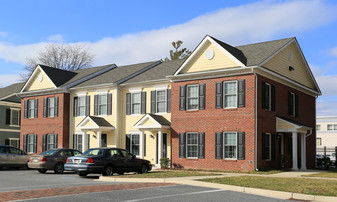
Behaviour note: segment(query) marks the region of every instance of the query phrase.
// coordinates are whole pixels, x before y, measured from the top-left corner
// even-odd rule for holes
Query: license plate
[[[34,164],[35,163],[38,162],[38,159],[33,159]]]
[[[74,159],[74,163],[81,163],[81,160],[79,159]]]

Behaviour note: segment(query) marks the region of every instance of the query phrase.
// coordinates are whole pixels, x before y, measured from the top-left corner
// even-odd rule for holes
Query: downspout
[[[115,127],[115,147],[118,148],[118,142],[117,144],[118,138],[117,139],[118,132],[119,128],[120,129],[118,125],[117,127],[118,123],[118,104],[119,106],[118,97],[118,86],[116,86],[115,89],[115,125],[114,123]]]
[[[257,139],[258,134],[257,133],[257,94],[258,78],[253,68],[252,67],[253,74],[254,72],[255,80],[255,100],[254,98],[255,104],[255,149],[254,154],[255,152],[254,159],[254,168],[257,172],[258,169],[257,164],[257,153],[258,149],[256,148],[258,148]]]

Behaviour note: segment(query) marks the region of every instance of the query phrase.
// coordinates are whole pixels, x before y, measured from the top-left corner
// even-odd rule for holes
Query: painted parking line
[[[149,200],[159,199],[171,197],[181,196],[192,195],[208,193],[220,192],[224,192],[227,190],[209,190],[205,191],[194,192],[178,194],[164,195],[153,197],[151,197],[139,199],[130,200],[124,201],[127,202],[133,202]]]

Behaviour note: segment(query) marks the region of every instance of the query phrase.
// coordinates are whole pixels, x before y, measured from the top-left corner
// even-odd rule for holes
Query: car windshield
[[[104,155],[104,151],[106,150],[98,149],[90,149],[83,153],[84,156],[102,156]]]
[[[40,153],[40,155],[53,155],[59,150],[50,150]]]

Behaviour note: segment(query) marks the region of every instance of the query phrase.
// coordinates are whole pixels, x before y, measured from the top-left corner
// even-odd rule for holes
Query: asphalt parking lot
[[[90,175],[87,177],[79,177],[76,173],[70,172],[66,172],[63,174],[54,174],[51,170],[45,174],[41,174],[34,170],[0,170],[0,201],[22,200],[37,201],[127,201],[202,201],[284,201],[281,200],[230,191],[194,186],[174,184],[146,183],[134,183],[106,182],[98,181],[99,175]]]

